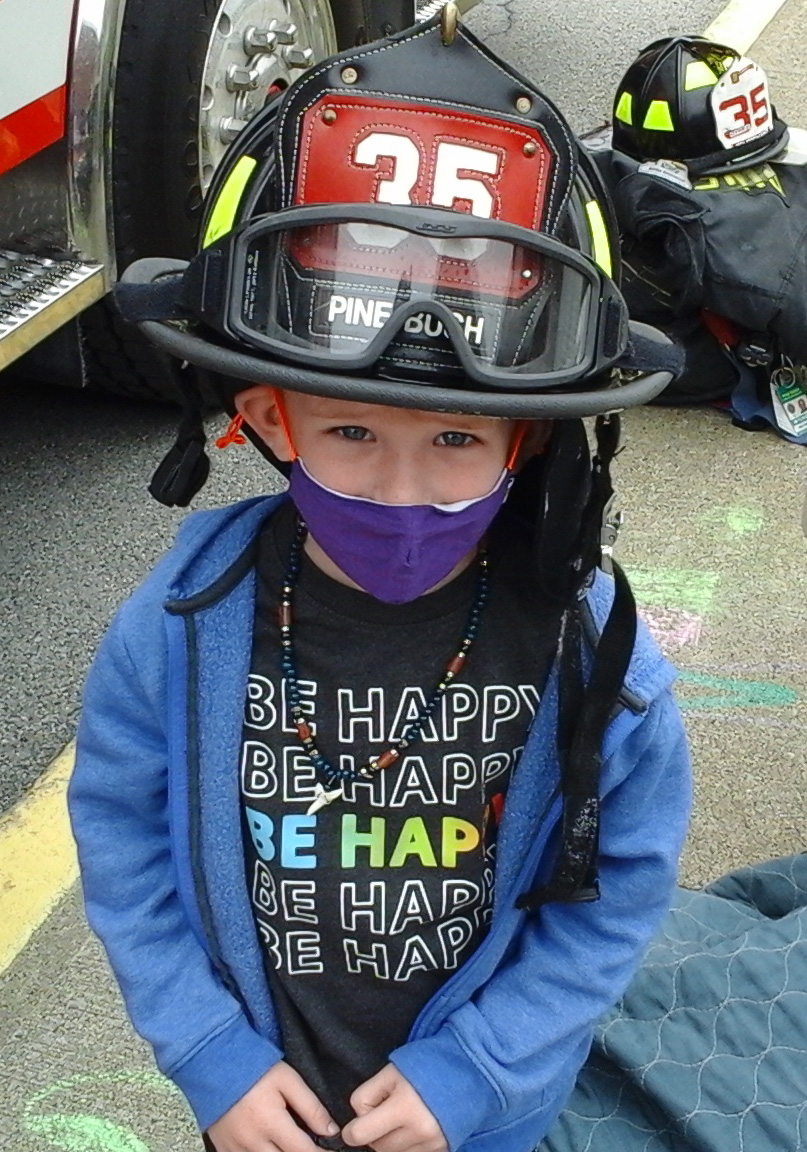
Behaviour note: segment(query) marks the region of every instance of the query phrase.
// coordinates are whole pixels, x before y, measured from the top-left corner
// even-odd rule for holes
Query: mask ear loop
[[[517,421],[517,426],[510,453],[505,466],[507,471],[512,471],[525,436],[531,422],[526,420]]]
[[[292,462],[298,458],[298,454],[294,446],[291,434],[286,407],[281,391],[273,386],[272,391],[273,398],[277,409],[280,422],[283,431],[291,454],[291,458]]]

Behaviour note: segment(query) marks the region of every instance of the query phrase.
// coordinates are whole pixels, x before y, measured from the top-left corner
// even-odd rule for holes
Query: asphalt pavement
[[[650,410],[627,414],[624,449],[615,467],[626,521],[618,548],[645,619],[681,672],[678,691],[692,745],[698,799],[682,872],[684,883],[696,886],[737,865],[803,849],[807,838],[807,765],[801,709],[807,692],[807,551],[800,527],[807,454],[770,433],[743,433],[717,410]],[[182,514],[162,509],[144,495],[148,476],[171,441],[173,417],[167,411],[81,394],[15,385],[3,392],[0,495],[0,610],[4,622],[3,729],[0,735],[0,808],[16,803],[74,731],[80,687],[90,656],[115,606],[144,575],[171,537]],[[0,979],[0,1148],[23,1152],[189,1152],[200,1145],[184,1101],[155,1071],[148,1050],[132,1033],[99,947],[83,923],[77,889],[72,889]],[[486,2],[471,18],[477,31],[545,84],[581,128],[605,118],[614,84],[634,50],[658,34],[706,27],[719,4],[653,12],[627,3],[595,17],[584,6]],[[792,45],[803,44],[806,0],[790,0],[751,53],[769,70],[776,104],[794,123],[807,123],[807,107]],[[213,452],[213,474],[199,506],[212,506],[276,487],[277,478],[249,447]]]

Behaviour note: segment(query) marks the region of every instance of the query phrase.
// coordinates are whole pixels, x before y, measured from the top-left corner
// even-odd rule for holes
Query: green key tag
[[[794,436],[800,436],[807,433],[807,393],[799,380],[794,378],[794,373],[785,369],[772,375],[770,383],[773,408],[777,424],[782,431]]]

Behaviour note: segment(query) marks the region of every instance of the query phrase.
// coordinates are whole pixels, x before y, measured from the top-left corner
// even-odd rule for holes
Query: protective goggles
[[[182,310],[234,341],[285,362],[334,371],[360,372],[384,361],[457,371],[482,384],[515,390],[558,387],[605,371],[623,355],[628,341],[628,312],[617,287],[592,260],[549,236],[512,224],[439,209],[355,204],[322,204],[288,209],[257,219],[223,238],[193,258],[183,277]]]

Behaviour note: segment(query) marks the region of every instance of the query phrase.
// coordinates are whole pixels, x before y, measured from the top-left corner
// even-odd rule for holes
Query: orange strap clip
[[[244,436],[240,431],[243,421],[241,414],[236,414],[230,421],[228,426],[223,436],[219,437],[215,442],[217,448],[223,449],[232,444],[241,445],[245,444],[246,440]]]

